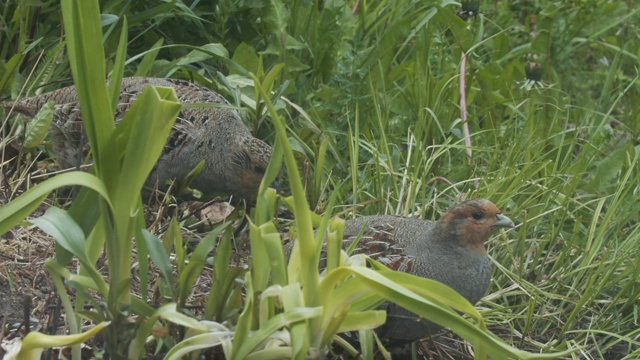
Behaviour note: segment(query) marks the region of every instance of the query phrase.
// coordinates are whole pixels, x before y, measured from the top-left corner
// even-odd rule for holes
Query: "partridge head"
[[[135,100],[147,86],[152,85],[170,87],[174,89],[179,101],[184,104],[207,104],[202,107],[184,107],[180,112],[161,155],[147,180],[147,186],[152,187],[156,184],[161,188],[166,187],[167,180],[175,179],[181,180],[203,160],[205,160],[204,168],[190,185],[206,194],[222,192],[238,198],[251,200],[255,195],[271,157],[272,148],[262,141],[252,136],[242,121],[239,114],[222,96],[211,90],[183,80],[137,77],[123,78],[119,101],[115,116],[115,123],[119,122]],[[78,99],[75,87],[71,86],[37,96],[2,105],[31,116],[35,115],[44,104],[50,100],[56,104],[50,132],[53,148],[59,164],[62,168],[72,168],[82,164],[89,150],[84,132]]]
[[[472,199],[451,206],[441,218],[434,222],[426,220],[393,216],[367,216],[347,221],[344,234],[344,248],[348,248],[364,228],[364,232],[358,243],[354,253],[364,253],[392,269],[439,281],[452,288],[474,305],[484,295],[490,283],[492,267],[491,262],[485,250],[484,244],[497,229],[513,227],[514,223],[491,202],[485,199]],[[424,338],[439,331],[440,327],[392,303],[382,304],[387,312],[387,322],[376,331],[384,339],[402,342],[409,342]]]

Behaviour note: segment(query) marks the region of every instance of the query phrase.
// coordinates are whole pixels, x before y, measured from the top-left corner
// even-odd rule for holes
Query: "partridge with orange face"
[[[347,249],[364,227],[364,233],[358,243],[354,253],[364,253],[392,269],[439,281],[457,291],[471,303],[475,304],[485,293],[490,283],[492,267],[491,262],[485,251],[484,244],[497,229],[514,227],[514,223],[491,202],[485,199],[473,199],[454,205],[436,222],[426,220],[393,216],[366,216],[346,222],[343,248]],[[440,330],[440,327],[392,303],[386,303],[382,306],[387,310],[387,322],[376,330],[381,338],[403,342],[410,342],[424,338]]]
[[[238,112],[219,94],[207,88],[182,80],[139,77],[123,78],[119,101],[115,116],[116,124],[120,121],[135,100],[148,85],[173,87],[179,101],[184,104],[206,104],[201,107],[184,107],[180,112],[161,155],[147,180],[147,186],[153,187],[156,183],[163,189],[167,181],[172,179],[181,180],[204,159],[205,163],[203,170],[192,182],[190,186],[207,194],[221,192],[245,199],[251,199],[255,196],[272,154],[272,148],[262,141],[252,136],[242,121]],[[72,168],[82,164],[89,150],[82,122],[82,117],[75,87],[71,86],[37,96],[1,105],[32,117],[50,100],[56,104],[52,124],[49,132],[52,138],[53,149],[57,156],[57,161],[62,168]]]

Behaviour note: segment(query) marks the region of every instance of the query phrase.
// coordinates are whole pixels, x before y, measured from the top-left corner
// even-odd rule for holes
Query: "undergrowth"
[[[491,288],[477,307],[489,328],[514,347],[537,353],[573,350],[568,359],[632,359],[640,356],[638,321],[640,229],[637,206],[640,200],[640,116],[638,62],[640,12],[632,1],[495,1],[482,3],[479,14],[465,21],[458,16],[461,7],[450,1],[431,2],[409,1],[331,1],[260,2],[220,1],[214,8],[204,2],[100,2],[101,24],[105,64],[94,85],[106,76],[149,76],[186,78],[219,91],[238,107],[253,133],[271,143],[287,142],[294,160],[280,179],[282,195],[305,196],[311,209],[328,223],[331,215],[390,214],[435,219],[451,204],[467,197],[488,197],[516,223],[516,228],[493,238],[487,246],[495,266]],[[34,5],[26,1],[9,1],[1,13],[0,92],[5,100],[29,96],[70,84],[74,60],[69,61],[69,33],[63,30],[58,2]],[[23,142],[28,124],[2,117],[2,193],[10,202],[41,179],[30,179],[38,164],[50,163],[47,140],[34,147],[17,149],[12,145]],[[215,284],[233,302],[209,304],[208,315],[241,322],[239,294],[230,281]],[[266,205],[252,217],[252,242],[259,235],[275,241],[277,232],[268,223],[274,210]],[[178,223],[170,223],[159,233],[145,235],[164,239],[165,250],[182,254]],[[298,350],[326,344],[327,334],[314,325],[311,332],[323,338],[310,344],[294,338]],[[264,276],[248,275],[242,284],[263,291],[269,280]],[[185,294],[172,293],[171,284],[163,284],[167,297],[183,306]],[[525,67],[542,68],[542,78],[531,81]],[[195,325],[193,318],[182,321],[211,334],[213,325]],[[264,324],[274,313],[257,313],[255,322]],[[287,285],[283,262],[274,276]],[[467,103],[460,104],[460,76]],[[461,106],[468,110],[469,121],[461,121]],[[289,316],[318,316],[308,303],[308,313]],[[310,231],[309,224],[297,224],[298,232]],[[471,148],[465,144],[465,126],[469,129]],[[467,59],[465,74],[461,74],[462,53]],[[172,263],[161,264],[169,278]],[[296,293],[295,299],[309,299],[310,294]],[[149,255],[157,262],[168,254]],[[269,302],[263,309],[274,309],[275,302]],[[289,310],[301,304],[284,304]],[[113,319],[124,320],[126,311]],[[246,301],[260,301],[248,294]]]

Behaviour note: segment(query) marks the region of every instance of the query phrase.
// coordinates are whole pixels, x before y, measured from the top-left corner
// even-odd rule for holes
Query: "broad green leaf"
[[[274,29],[278,38],[282,39],[287,36],[286,32],[287,26],[288,21],[290,17],[290,13],[287,8],[282,1],[272,1],[271,4],[268,15],[265,19],[268,22],[272,29]]]
[[[78,257],[80,261],[89,263],[89,259],[86,250],[86,242],[84,232],[67,212],[56,207],[51,207],[41,216],[30,221],[36,225],[49,235],[55,238],[58,243]]]
[[[164,358],[167,360],[174,360],[183,359],[188,354],[198,351],[198,350],[211,348],[221,344],[226,358],[230,358],[229,344],[234,335],[234,332],[219,324],[208,322],[204,322],[208,328],[206,332],[205,332],[194,335],[190,328],[185,339],[171,348]]]
[[[206,331],[207,327],[193,318],[183,314],[178,311],[175,303],[170,303],[160,307],[156,310],[152,314],[142,321],[136,332],[135,337],[129,345],[128,356],[131,359],[138,359],[142,357],[145,347],[147,338],[151,333],[152,329],[156,324],[159,319],[165,319],[175,324],[198,330],[199,331]]]
[[[104,51],[102,41],[95,41],[102,38],[102,34],[99,19],[100,13],[98,3],[94,1],[84,1],[62,0],[62,11],[70,63],[83,118],[83,123],[92,152],[95,171],[109,190],[114,184],[119,174],[117,160],[110,151],[113,147],[111,137],[114,127],[112,106],[106,89],[105,78]],[[85,19],[80,22],[76,19]]]
[[[4,234],[35,210],[49,193],[58,188],[66,186],[80,185],[94,190],[103,196],[103,198],[108,199],[106,190],[100,180],[93,175],[83,172],[76,171],[58,175],[35,186],[0,209],[0,234]]]
[[[141,233],[149,253],[153,262],[158,268],[162,276],[160,277],[159,281],[163,284],[162,287],[170,291],[173,289],[174,282],[171,263],[170,262],[168,253],[158,238],[145,229],[142,229]],[[164,294],[166,297],[167,295],[172,296],[174,301],[176,300],[172,293]],[[178,286],[180,286],[179,282]]]
[[[314,340],[314,346],[327,345],[333,338],[351,309],[351,305],[359,299],[366,296],[372,292],[363,282],[354,279],[350,279],[341,284],[332,291],[325,286],[325,281],[334,282],[334,277],[329,276],[336,271],[343,270],[342,276],[347,276],[349,268],[340,267],[330,273],[322,281],[318,290],[321,297],[320,302],[324,309],[322,319],[318,326],[318,332],[320,332],[320,337]],[[378,304],[380,300],[379,301],[372,304]],[[341,280],[347,279],[345,277]]]
[[[142,187],[160,155],[166,140],[180,109],[180,105],[177,101],[174,90],[169,88],[149,86],[141,94],[126,114],[124,120],[131,123],[131,130],[124,153],[121,173],[114,203],[119,204],[130,204],[132,199],[139,198]],[[127,215],[132,210],[124,207],[120,209],[126,213],[121,215]]]
[[[10,86],[11,81],[15,73],[16,68],[21,64],[22,60],[25,55],[23,54],[15,54],[10,57],[8,61],[3,65],[3,72],[0,78],[0,92],[4,93]]]
[[[184,268],[186,265],[186,250],[184,244],[184,240],[182,236],[180,226],[178,222],[175,217],[172,218],[168,228],[164,235],[162,239],[162,243],[164,247],[166,254],[171,253],[172,245],[176,257],[175,262],[177,267],[178,273],[182,273]]]
[[[269,319],[268,323],[263,326],[258,330],[254,332],[243,342],[238,344],[234,343],[233,355],[232,359],[244,359],[270,336],[280,329],[286,326],[290,326],[295,323],[307,320],[321,316],[322,312],[322,308],[297,307],[295,309],[275,315]]]
[[[373,360],[374,358],[373,356],[374,332],[369,329],[364,329],[364,328],[358,331],[358,337],[361,348],[363,360]]]
[[[266,74],[263,81],[261,85],[266,93],[269,94],[272,92],[274,83],[276,79],[285,65],[284,63],[279,63],[272,67],[270,71]]]
[[[70,215],[65,211],[55,207],[50,207],[43,216],[31,220],[35,225],[39,227],[46,233],[53,237],[60,246],[76,256],[82,265],[82,269],[88,273],[98,287],[98,289],[103,296],[107,294],[107,286],[102,277],[89,257],[87,253],[87,242],[85,239],[84,233],[80,227]]]
[[[371,311],[353,312],[349,312],[340,323],[340,325],[337,331],[338,333],[368,329],[373,329],[384,324],[386,320],[386,311],[382,310],[373,310]]]
[[[295,359],[304,358],[309,350],[310,342],[311,331],[313,331],[308,322],[300,322],[292,324],[289,328],[289,332],[291,337],[291,346],[292,350],[291,357]],[[280,295],[282,306],[285,312],[304,307],[304,298],[299,283],[293,283],[282,287],[283,288]]]
[[[230,360],[243,359],[244,356],[238,356],[239,348],[245,345],[248,340],[250,331],[254,325],[254,308],[256,293],[253,287],[251,274],[248,271],[245,275],[245,280],[246,298],[244,303],[244,307],[236,324],[235,330],[232,342],[232,352],[231,356],[226,355]],[[249,349],[246,353],[250,353],[251,349]],[[252,254],[254,250],[252,247]]]
[[[237,277],[243,273],[244,269],[236,267],[234,268],[229,266],[232,249],[232,228],[228,226],[225,232],[218,244],[214,259],[213,285],[210,290],[206,305],[205,319],[212,319],[216,321],[221,322],[225,320],[224,315],[225,306],[230,299],[229,298],[232,294],[232,290]]]
[[[341,219],[336,217],[331,221],[330,225],[330,230],[327,236],[326,247],[326,271],[329,272],[340,265],[340,261],[341,251],[343,243],[343,237],[345,222]]]
[[[192,290],[192,288],[206,263],[207,258],[215,246],[218,235],[230,224],[230,222],[226,222],[219,225],[205,237],[200,242],[189,258],[189,263],[185,266],[183,271],[179,275],[179,293],[178,302],[179,306],[183,306],[186,302],[187,297]]]
[[[37,332],[31,332],[20,342],[13,343],[18,345],[19,349],[14,348],[8,351],[5,355],[5,359],[16,359],[21,360],[25,359],[32,360],[39,360],[44,349],[54,347],[64,347],[82,343],[93,337],[105,327],[109,325],[109,322],[103,322],[98,324],[91,329],[83,333],[71,335],[48,335]]]
[[[230,56],[227,50],[223,45],[219,44],[207,44],[193,50],[188,54],[177,61],[177,65],[181,66],[204,61],[208,60],[214,57],[227,58]]]
[[[252,284],[256,292],[261,292],[268,287],[271,276],[271,265],[269,257],[265,248],[265,244],[260,238],[261,228],[252,222],[250,222],[249,225],[250,243],[252,258],[252,270],[250,273],[252,277]],[[266,197],[263,196],[259,192],[256,205],[256,209],[264,209],[266,200],[262,199]],[[262,211],[255,212],[259,215]]]
[[[353,267],[349,268],[339,268],[328,274],[326,280],[334,276],[343,277],[347,274],[339,274],[344,271],[356,276],[362,284],[366,285],[369,289],[424,318],[449,328],[476,346],[482,346],[483,350],[494,358],[505,358],[510,357],[524,359],[551,359],[570,354],[575,350],[569,350],[561,352],[546,354],[534,354],[523,351],[510,346],[494,335],[481,328],[484,324],[479,327],[472,324],[453,311],[433,301],[428,300],[416,294],[400,284],[392,281],[376,271],[363,267]],[[331,279],[327,284],[333,283]]]
[[[48,133],[49,128],[54,115],[55,103],[50,100],[40,109],[36,115],[28,122],[23,146],[28,149],[40,145]]]
[[[402,285],[408,289],[426,298],[432,299],[453,309],[466,314],[470,316],[480,323],[483,319],[474,306],[458,293],[449,287],[437,281],[412,275],[403,272],[393,271],[385,268],[379,271],[380,274],[397,283]],[[384,267],[380,263],[379,267]]]
[[[453,34],[462,51],[467,51],[473,44],[473,36],[469,29],[467,28],[468,24],[453,12],[450,7],[443,7],[436,5],[438,9],[437,16],[443,25],[448,27],[448,28]]]
[[[260,226],[260,240],[264,243],[264,247],[269,258],[271,271],[273,277],[272,282],[283,286],[287,284],[286,262],[283,250],[281,237],[272,221],[268,222]]]
[[[205,160],[201,160],[195,168],[190,171],[184,179],[180,179],[180,185],[177,191],[177,195],[183,195],[190,194],[197,199],[201,197],[202,193],[197,190],[189,188],[189,186],[194,179],[200,174],[205,165]],[[198,194],[198,196],[195,195]]]
[[[111,14],[101,14],[100,17],[100,22],[102,27],[104,27],[115,23],[119,21],[119,17],[115,15]]]
[[[113,70],[110,75],[108,90],[111,99],[110,103],[113,110],[115,112],[120,101],[120,93],[125,62],[127,53],[127,49],[128,29],[126,16],[124,16],[122,26],[120,39]]]
[[[258,70],[260,58],[256,53],[255,49],[249,45],[242,41],[236,48],[234,52],[231,60],[244,68],[248,71],[254,73]],[[231,74],[237,74],[239,73],[231,70]]]

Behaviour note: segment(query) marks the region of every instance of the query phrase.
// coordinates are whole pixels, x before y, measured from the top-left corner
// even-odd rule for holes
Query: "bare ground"
[[[3,343],[26,333],[26,317],[31,329],[41,331],[50,324],[52,311],[50,305],[56,302],[53,282],[45,269],[45,261],[54,255],[54,242],[32,226],[24,228],[20,227],[0,237],[0,321],[3,330],[0,337]],[[0,348],[0,356],[3,352]]]

